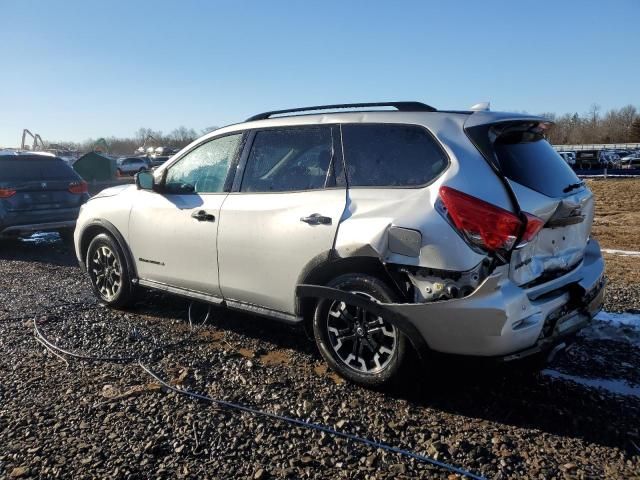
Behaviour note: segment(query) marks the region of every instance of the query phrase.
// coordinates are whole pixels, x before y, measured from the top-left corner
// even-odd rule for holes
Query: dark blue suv
[[[71,237],[81,205],[89,199],[87,184],[66,162],[59,158],[40,154],[13,154],[9,155],[0,155],[0,237],[13,237],[38,231],[58,231],[64,239]]]

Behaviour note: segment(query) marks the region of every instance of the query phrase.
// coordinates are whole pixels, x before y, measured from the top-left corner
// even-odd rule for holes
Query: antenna
[[[490,102],[481,102],[473,105],[470,109],[472,111],[490,111]]]

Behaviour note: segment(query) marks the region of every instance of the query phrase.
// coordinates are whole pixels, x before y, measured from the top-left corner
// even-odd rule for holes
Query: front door
[[[340,150],[333,145],[340,145],[338,128],[330,126],[312,126],[308,127],[287,127],[257,131],[251,145],[239,191],[229,194],[222,208],[219,235],[220,284],[225,300],[231,305],[235,302],[257,306],[288,314],[295,314],[295,289],[305,271],[319,261],[326,260],[333,246],[338,226],[346,204],[346,192]]]
[[[227,195],[224,188],[230,166],[240,150],[242,134],[233,134],[207,141],[195,147],[168,168],[158,192],[140,191],[131,212],[129,232],[131,250],[135,260],[140,279],[185,289],[221,298],[218,276],[217,237],[221,207]]]

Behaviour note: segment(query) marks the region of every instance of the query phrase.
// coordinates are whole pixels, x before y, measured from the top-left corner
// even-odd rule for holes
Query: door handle
[[[309,216],[300,218],[300,221],[304,222],[311,225],[317,225],[321,224],[326,225],[332,225],[332,218],[324,216],[318,213],[314,213]]]
[[[194,211],[191,215],[191,217],[199,221],[203,221],[214,222],[216,217],[212,214],[208,214],[205,210],[200,210],[198,211]]]

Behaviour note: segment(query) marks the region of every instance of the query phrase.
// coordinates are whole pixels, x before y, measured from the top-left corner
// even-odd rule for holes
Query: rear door
[[[225,299],[230,306],[257,306],[290,316],[295,313],[295,288],[307,268],[315,262],[326,260],[333,246],[339,222],[346,205],[346,189],[339,146],[339,130],[333,126],[306,126],[302,127],[287,127],[258,131],[253,134],[250,147],[246,155],[243,177],[226,200],[222,208],[218,245],[221,289]]]
[[[131,212],[129,230],[129,242],[136,264],[139,278],[144,281],[176,287],[221,299],[218,277],[217,233],[220,220],[220,209],[228,193],[229,171],[241,149],[243,133],[235,133],[204,142],[184,155],[167,169],[159,192],[140,190]]]
[[[63,215],[65,211],[79,208],[87,198],[85,185],[75,171],[59,158],[40,155],[21,156],[0,156],[0,189],[4,191],[1,199],[6,211],[15,214],[22,214],[27,224],[30,220],[26,213],[31,212],[35,213],[51,211],[46,220],[51,222],[61,219],[56,217],[56,211]]]

